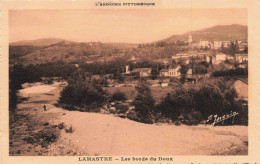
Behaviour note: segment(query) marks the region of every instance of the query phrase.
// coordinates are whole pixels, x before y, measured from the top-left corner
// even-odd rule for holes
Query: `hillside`
[[[21,63],[25,65],[59,61],[68,62],[91,62],[96,61],[100,62],[114,60],[115,57],[119,57],[128,58],[134,55],[140,58],[147,59],[155,59],[169,57],[175,54],[180,51],[180,47],[177,46],[173,47],[165,47],[161,46],[150,48],[140,48],[137,44],[123,43],[107,43],[95,42],[81,43],[62,39],[52,38],[45,38],[43,39],[31,40],[15,42],[10,44],[9,48],[9,52],[10,64],[17,62]],[[199,40],[220,40],[225,41],[236,40],[247,41],[247,26],[239,25],[219,25],[213,27],[192,32],[193,42],[199,42]],[[173,35],[161,41],[168,43],[179,40],[182,41],[187,41],[189,33],[185,33],[180,35]]]
[[[25,65],[32,64],[37,64],[49,62],[53,62],[61,60],[65,62],[84,61],[93,61],[99,58],[104,57],[108,58],[112,56],[119,56],[123,54],[124,50],[133,48],[137,47],[137,44],[119,43],[106,43],[94,42],[82,43],[64,40],[62,39],[47,38],[43,39],[34,40],[26,41],[22,41],[10,43],[9,50],[9,56],[11,64],[17,61]]]
[[[248,27],[243,25],[234,24],[232,25],[220,25],[214,26],[210,28],[202,29],[203,30],[192,31],[192,37],[194,42],[198,42],[201,40],[207,40],[211,41],[216,40],[225,41],[236,40],[247,41],[248,34],[247,36]],[[188,37],[190,33],[183,33],[185,34],[177,35],[173,35],[168,38],[167,38],[162,41],[171,42],[179,40],[183,41],[187,41]]]

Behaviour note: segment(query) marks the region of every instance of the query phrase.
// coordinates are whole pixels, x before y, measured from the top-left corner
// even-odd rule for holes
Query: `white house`
[[[220,41],[214,41],[213,43],[213,47],[214,49],[218,49],[221,48],[222,42]]]
[[[166,87],[170,84],[166,82],[162,82],[160,85],[162,86],[160,87]]]
[[[233,60],[235,58],[231,55],[227,55],[226,59],[227,58],[229,60]]]
[[[168,69],[162,69],[160,72],[160,76],[173,77],[179,77],[181,75],[180,71],[181,67],[179,65],[175,67],[170,66]]]
[[[213,48],[216,49],[220,49],[223,44],[223,47],[227,47],[231,44],[230,43],[229,41],[214,41],[213,44]]]
[[[217,55],[216,53],[215,64],[217,64],[221,63],[221,62],[226,60],[227,59],[227,55],[223,53],[218,53]]]
[[[200,48],[207,48],[205,47],[211,48],[211,43],[209,41],[205,40],[200,40],[199,45]]]
[[[206,56],[206,62],[209,63],[210,63],[210,59],[211,61],[210,56]]]

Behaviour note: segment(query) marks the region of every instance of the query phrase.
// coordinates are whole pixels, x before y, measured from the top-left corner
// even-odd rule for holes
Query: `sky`
[[[193,31],[218,25],[223,25],[236,24],[247,25],[247,9],[226,9],[221,9],[100,9],[78,10],[9,10],[9,42],[13,42],[23,40],[31,40],[43,38],[58,38],[80,42],[98,41],[103,42],[145,43],[167,38],[174,34],[181,34],[187,32],[191,29]]]

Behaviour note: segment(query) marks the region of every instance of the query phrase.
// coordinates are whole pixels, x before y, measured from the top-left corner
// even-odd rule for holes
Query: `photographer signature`
[[[211,115],[209,116],[207,121],[205,122],[207,123],[213,120],[214,119],[213,123],[210,124],[213,125],[213,126],[218,123],[221,122],[222,122],[223,125],[224,121],[225,120],[226,120],[230,118],[233,118],[232,124],[234,121],[234,119],[237,114],[238,116],[238,113],[236,112],[232,112],[232,110],[230,114],[226,114],[222,116],[218,116],[217,114],[213,116],[214,115]]]

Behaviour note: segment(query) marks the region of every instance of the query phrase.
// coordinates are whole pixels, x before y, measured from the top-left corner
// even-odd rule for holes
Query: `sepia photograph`
[[[9,156],[168,156],[182,155],[187,156],[203,155],[210,156],[247,156],[249,151],[248,124],[249,120],[248,113],[248,60],[249,56],[248,41],[248,8],[199,8],[113,9],[104,9],[33,9],[20,10],[12,9],[8,11],[9,30],[9,62]]]

